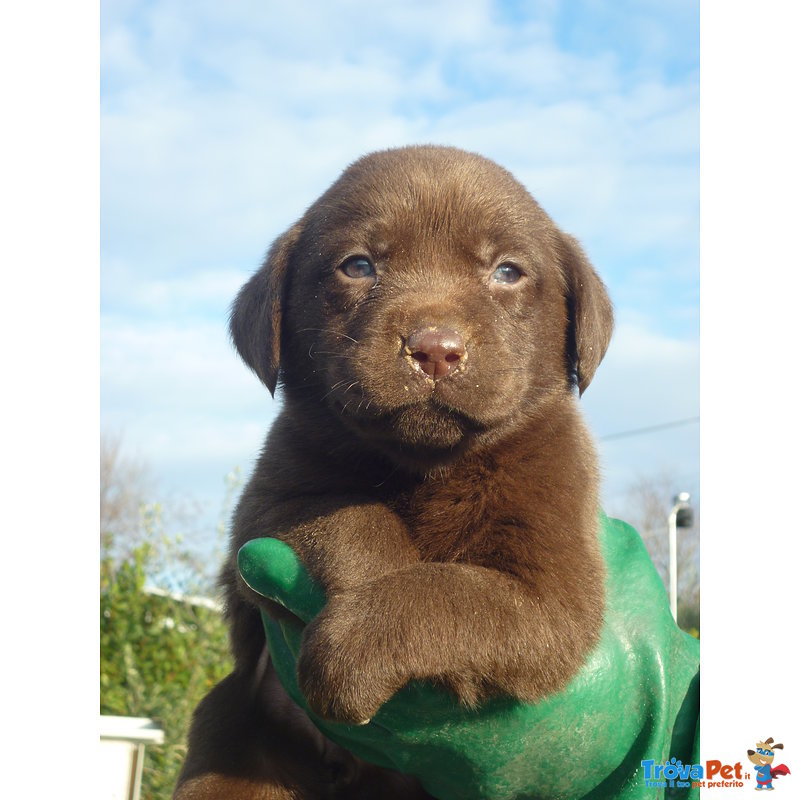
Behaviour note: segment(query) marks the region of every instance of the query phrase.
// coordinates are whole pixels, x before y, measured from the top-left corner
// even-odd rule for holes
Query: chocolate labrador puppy
[[[531,702],[560,690],[574,676],[599,638],[604,610],[604,568],[597,544],[598,476],[595,451],[577,407],[577,397],[590,382],[612,335],[612,309],[605,289],[575,239],[563,234],[512,175],[485,158],[452,148],[423,146],[377,152],[354,163],[272,247],[262,268],[244,286],[233,305],[230,326],[235,348],[272,393],[280,381],[285,400],[235,515],[230,555],[223,574],[236,670],[207,696],[196,712],[176,798],[425,797],[414,779],[365,765],[324,738],[283,691],[268,660],[259,607],[278,617],[288,612],[251,591],[237,574],[236,551],[251,538],[270,536],[287,541],[327,592],[327,606],[306,629],[298,666],[299,683],[313,711],[330,720],[364,723],[410,679],[434,680],[471,706],[500,693]]]

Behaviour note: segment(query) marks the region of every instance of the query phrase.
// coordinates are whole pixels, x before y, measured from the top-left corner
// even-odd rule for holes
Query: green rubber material
[[[699,789],[646,787],[641,762],[650,758],[658,765],[675,758],[685,764],[699,763],[699,642],[677,628],[670,613],[666,593],[637,532],[629,525],[601,514],[599,535],[607,570],[605,619],[601,639],[584,666],[563,691],[535,704],[524,704],[509,698],[493,699],[473,712],[462,707],[444,690],[427,683],[412,682],[391,698],[365,727],[326,722],[309,711],[296,682],[296,660],[302,641],[302,626],[290,623],[276,623],[263,613],[265,630],[276,669],[287,691],[326,736],[368,761],[418,776],[428,792],[441,800],[541,800],[698,798]],[[249,541],[239,552],[239,569],[246,583],[257,592],[282,604],[307,623],[325,604],[325,593],[310,577],[290,547],[281,541],[267,538]]]

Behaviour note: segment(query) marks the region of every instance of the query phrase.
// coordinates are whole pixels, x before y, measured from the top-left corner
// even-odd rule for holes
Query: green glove
[[[697,798],[700,790],[676,787],[658,791],[646,785],[641,762],[651,758],[658,766],[674,758],[685,764],[699,763],[699,642],[679,630],[671,617],[664,588],[635,529],[601,514],[600,541],[607,569],[605,621],[600,643],[564,691],[532,705],[509,698],[493,699],[473,712],[462,707],[445,691],[426,683],[412,682],[391,698],[365,727],[324,721],[309,710],[297,685],[296,663],[302,640],[302,626],[275,622],[262,613],[269,647],[280,679],[287,691],[326,736],[367,761],[418,776],[427,791],[441,800],[578,799],[609,800],[619,798]],[[325,606],[325,595],[285,543],[267,538],[249,541],[239,552],[239,569],[246,583],[259,593],[283,605],[307,623]]]

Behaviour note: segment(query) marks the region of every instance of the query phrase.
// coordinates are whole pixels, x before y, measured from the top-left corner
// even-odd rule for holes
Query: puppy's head
[[[446,458],[474,442],[498,436],[534,415],[547,399],[586,388],[606,350],[612,330],[612,314],[607,292],[575,240],[561,232],[516,179],[493,162],[452,148],[414,147],[375,153],[355,162],[294,226],[275,242],[263,266],[238,294],[231,316],[231,333],[239,353],[272,392],[280,375],[289,403],[322,402],[350,429],[387,452],[428,462]]]

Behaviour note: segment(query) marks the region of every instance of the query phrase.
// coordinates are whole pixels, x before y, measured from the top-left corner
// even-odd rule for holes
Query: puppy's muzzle
[[[463,338],[459,332],[453,329],[428,326],[413,331],[408,337],[405,348],[407,356],[414,367],[424,372],[427,376],[435,381],[447,376],[461,367],[466,359],[467,353]]]

